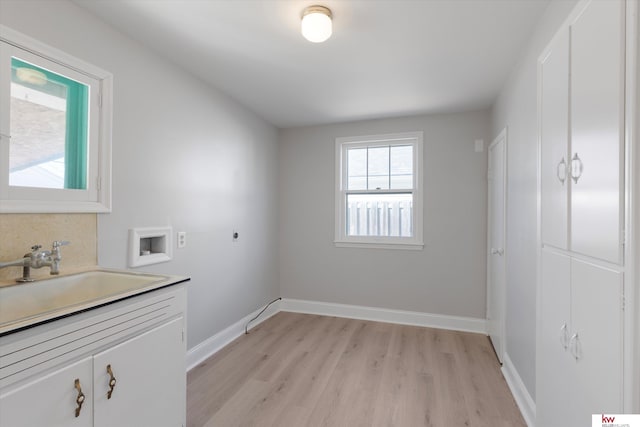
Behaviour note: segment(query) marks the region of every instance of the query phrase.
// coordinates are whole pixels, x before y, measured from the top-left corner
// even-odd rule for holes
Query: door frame
[[[496,353],[498,360],[502,365],[506,351],[505,339],[506,335],[506,295],[507,283],[506,279],[507,243],[507,209],[508,153],[508,129],[506,126],[491,143],[489,146],[487,156],[487,244],[486,251],[487,273],[486,315],[487,323],[487,333],[490,338],[491,334],[489,316],[491,307],[492,291],[492,283],[491,250],[492,220],[493,210],[491,200],[492,189],[490,184],[489,175],[489,164],[491,156],[491,149],[500,142],[504,142],[503,159],[503,169],[504,173],[503,186],[503,204],[502,208],[503,216],[503,260],[503,266],[501,274],[503,278],[504,288],[502,294],[497,296],[498,301],[502,318],[497,321],[498,325],[496,334],[499,338],[499,349],[492,340],[492,345]]]

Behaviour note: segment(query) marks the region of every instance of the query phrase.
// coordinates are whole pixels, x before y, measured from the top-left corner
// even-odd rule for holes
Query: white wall
[[[486,284],[486,152],[474,153],[474,139],[484,139],[487,143],[491,127],[489,110],[466,113],[398,118],[281,130],[280,145],[280,284],[283,297],[478,318],[485,318]],[[405,131],[424,131],[424,209],[425,249],[418,251],[342,248],[334,248],[335,137],[401,132]]]
[[[552,1],[540,21],[527,49],[506,83],[494,105],[492,117],[492,136],[497,136],[501,129],[508,126],[508,172],[507,241],[506,245],[507,279],[506,351],[531,396],[535,398],[536,284],[537,270],[536,264],[537,166],[537,58],[566,18],[577,1],[572,0]]]
[[[54,0],[38,1],[2,1],[0,5],[0,22],[21,32],[112,72],[114,76],[113,163],[113,213],[98,215],[98,245],[99,265],[122,268],[127,266],[127,230],[132,227],[173,225],[174,231],[186,231],[188,244],[185,249],[174,249],[174,261],[140,269],[146,271],[187,275],[193,279],[188,286],[188,346],[192,347],[278,296],[277,268],[277,130],[243,107],[114,30],[71,2]],[[240,232],[240,242],[231,243],[234,228]]]

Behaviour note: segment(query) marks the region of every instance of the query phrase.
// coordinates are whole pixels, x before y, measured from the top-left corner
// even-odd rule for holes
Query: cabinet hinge
[[[182,342],[184,342],[184,329],[182,332]]]
[[[102,107],[102,94],[101,90],[98,94],[98,105],[101,109]]]
[[[99,192],[101,189],[101,177],[97,177],[96,180],[96,187]]]

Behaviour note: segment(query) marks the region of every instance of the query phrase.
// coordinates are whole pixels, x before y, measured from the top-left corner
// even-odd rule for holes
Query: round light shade
[[[47,84],[47,77],[44,73],[34,69],[21,67],[16,69],[16,77],[21,81],[34,85],[42,86]]]
[[[328,8],[321,6],[311,6],[304,9],[302,16],[301,31],[303,36],[308,40],[315,43],[324,42],[332,35],[332,17],[331,12]]]

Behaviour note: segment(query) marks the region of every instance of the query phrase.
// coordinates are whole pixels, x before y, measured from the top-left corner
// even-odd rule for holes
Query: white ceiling
[[[244,104],[273,124],[281,128],[375,118],[480,109],[491,105],[512,68],[516,63],[549,0],[163,0],[74,0],[79,4],[111,24]],[[327,42],[319,44],[308,43],[299,33],[301,11],[311,4],[321,4],[331,8],[334,18],[334,34]]]

